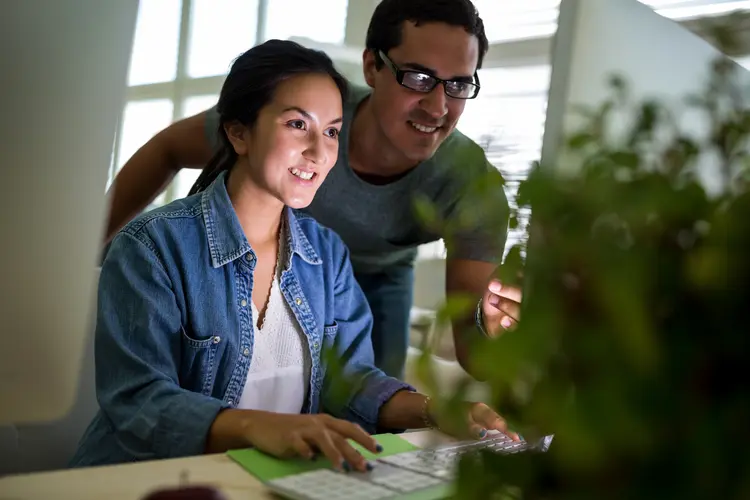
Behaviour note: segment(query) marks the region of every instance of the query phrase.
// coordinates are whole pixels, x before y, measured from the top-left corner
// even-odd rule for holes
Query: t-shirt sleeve
[[[217,151],[220,147],[219,126],[220,117],[215,105],[206,111],[204,125],[204,133],[206,138],[211,146],[213,151]]]
[[[501,174],[493,165],[489,163],[481,151],[481,159],[477,158],[473,165],[464,165],[464,172],[473,172],[458,183],[451,206],[446,214],[447,226],[444,238],[447,249],[447,258],[452,259],[474,260],[498,264],[502,262],[507,239],[510,211],[504,187],[505,182]]]

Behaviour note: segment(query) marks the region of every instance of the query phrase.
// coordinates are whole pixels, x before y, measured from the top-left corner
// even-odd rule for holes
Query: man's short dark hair
[[[471,0],[382,0],[376,8],[371,19],[366,36],[366,48],[370,50],[381,50],[387,54],[391,49],[400,45],[402,41],[403,23],[409,21],[418,26],[426,23],[437,22],[464,28],[466,32],[477,37],[479,44],[479,55],[477,65],[477,69],[481,68],[483,60],[488,48],[488,42],[485,32],[483,22]],[[378,70],[383,63],[377,57]]]

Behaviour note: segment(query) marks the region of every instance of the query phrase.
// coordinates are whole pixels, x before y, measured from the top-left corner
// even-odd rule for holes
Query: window
[[[131,86],[170,81],[174,79],[176,74],[180,21],[181,0],[140,0],[133,47],[131,55],[128,84]]]
[[[155,134],[170,124],[172,120],[173,110],[172,102],[167,99],[154,99],[156,100],[136,101],[128,103],[124,111],[123,126],[120,135],[120,143],[117,158],[117,169],[121,168],[132,155]]]
[[[560,0],[526,0],[520,1],[472,0],[484,22],[486,34],[490,43],[536,37],[548,36],[554,34]]]
[[[258,4],[258,0],[193,0],[190,18],[190,34],[188,46],[187,71],[189,77],[202,77],[226,74],[235,58],[255,44],[256,39]]]
[[[496,166],[506,180],[506,193],[511,207],[516,208],[515,199],[520,182],[527,177],[532,162],[540,157],[550,72],[550,65],[481,69],[478,76],[483,85],[479,95],[475,100],[468,102],[457,128],[483,147],[490,162]],[[518,229],[508,233],[508,246],[525,240],[525,229],[528,222],[528,214],[524,215]]]
[[[340,44],[344,43],[348,0],[328,0],[324,2],[311,0],[271,0],[268,5],[265,27],[265,39],[288,39],[292,37],[300,37],[323,43]]]

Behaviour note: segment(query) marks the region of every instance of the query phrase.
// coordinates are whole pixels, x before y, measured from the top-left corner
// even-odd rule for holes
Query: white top
[[[288,262],[287,238],[285,228],[285,223],[280,231],[279,253],[263,324],[258,327],[257,322],[259,315],[257,308],[252,304],[253,323],[255,328],[253,350],[246,382],[237,407],[241,409],[249,409],[285,413],[300,413],[307,397],[312,363],[307,339],[292,310],[282,294],[279,283],[284,261]]]

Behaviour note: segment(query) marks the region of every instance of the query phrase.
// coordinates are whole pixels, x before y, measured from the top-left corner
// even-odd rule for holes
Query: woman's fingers
[[[376,440],[359,426],[347,421],[333,418],[326,422],[327,427],[328,427],[342,436],[353,440],[361,445],[366,449],[374,453],[378,453],[382,451]]]
[[[295,434],[290,444],[292,449],[296,452],[298,456],[308,460],[312,460],[315,456],[315,450],[305,440],[301,435]]]
[[[368,463],[362,455],[350,445],[346,438],[340,434],[331,431],[331,437],[336,446],[343,456],[346,464],[353,470],[364,472],[367,470]],[[347,467],[345,464],[345,470]]]
[[[332,433],[322,426],[315,426],[307,430],[303,436],[308,445],[312,445],[320,451],[323,455],[329,459],[335,469],[342,470],[343,466],[344,456],[332,439]]]

